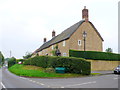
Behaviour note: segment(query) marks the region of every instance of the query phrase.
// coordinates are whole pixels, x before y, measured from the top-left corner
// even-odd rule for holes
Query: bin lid
[[[63,67],[57,67],[54,69],[59,70],[65,70],[65,68]]]

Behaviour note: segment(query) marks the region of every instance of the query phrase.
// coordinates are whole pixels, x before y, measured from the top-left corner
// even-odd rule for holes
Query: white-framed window
[[[81,46],[81,40],[78,40],[78,45]]]
[[[53,51],[54,47],[52,44],[52,49]]]
[[[63,46],[65,46],[66,42],[64,40],[63,42]]]
[[[66,53],[63,53],[63,56],[67,56]]]

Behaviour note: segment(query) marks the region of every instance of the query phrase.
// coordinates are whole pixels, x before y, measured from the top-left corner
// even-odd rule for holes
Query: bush
[[[16,65],[16,60],[13,56],[12,58],[9,58],[8,63],[8,68],[14,65],[15,63]]]
[[[30,65],[30,59],[28,60],[29,59],[25,59],[23,63],[23,64],[28,65]]]
[[[0,65],[3,65],[5,60],[4,61],[4,57],[2,53],[1,52],[0,50]]]
[[[21,61],[22,63],[26,60],[24,59],[17,59],[16,62],[17,63]]]
[[[91,73],[91,66],[90,62],[86,61],[85,60],[81,58],[67,57],[63,57],[49,56],[37,56],[32,58],[31,58],[25,61],[24,64],[27,65],[33,65],[45,68],[51,68],[60,67],[64,67],[68,70],[66,71],[70,73],[75,73],[79,74],[88,75]]]
[[[115,61],[119,61],[120,59],[120,54],[111,53],[105,52],[89,51],[80,51],[74,50],[70,50],[69,53],[70,57],[84,58],[87,59],[100,60],[104,60]]]
[[[46,68],[44,71],[44,72],[49,73],[54,73],[55,71],[55,69],[53,68]]]

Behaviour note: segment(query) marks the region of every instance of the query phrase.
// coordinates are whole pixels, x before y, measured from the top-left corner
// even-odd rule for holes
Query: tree
[[[26,52],[25,56],[23,56],[24,59],[28,59],[29,58],[33,55],[32,54],[31,52]]]
[[[61,56],[60,50],[59,49],[57,44],[54,48],[55,49],[51,52],[53,55],[54,56]]]
[[[2,53],[1,52],[0,50],[0,64],[3,65],[4,63],[4,57]]]
[[[108,48],[107,47],[106,52],[112,53],[114,51],[110,48]]]
[[[8,68],[14,65],[15,63],[16,65],[16,58],[14,57],[10,58],[9,57],[8,64]]]

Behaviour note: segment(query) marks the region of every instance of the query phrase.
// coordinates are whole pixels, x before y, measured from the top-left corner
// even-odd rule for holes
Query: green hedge
[[[104,52],[90,51],[81,51],[73,50],[69,50],[69,53],[70,57],[84,58],[87,59],[100,60],[104,60],[115,61],[119,61],[120,59],[120,54],[110,53]]]
[[[16,59],[16,63],[17,63],[21,61],[22,63],[26,60],[24,59]]]
[[[4,63],[4,57],[2,53],[1,52],[0,50],[0,65],[3,65]]]
[[[9,58],[8,63],[8,68],[14,65],[15,63],[16,65],[16,58],[12,57],[13,58]]]
[[[86,61],[85,60],[81,58],[67,57],[57,57],[53,56],[55,57],[51,56],[38,56],[31,58],[25,61],[24,64],[25,65],[33,65],[45,68],[53,67],[51,68],[60,67],[64,67],[68,70],[65,72],[71,73],[75,73],[79,74],[88,75],[91,73],[91,66],[90,62]]]

